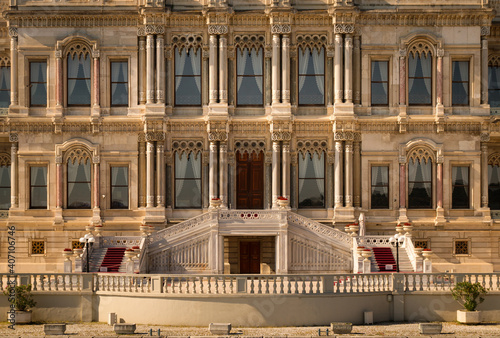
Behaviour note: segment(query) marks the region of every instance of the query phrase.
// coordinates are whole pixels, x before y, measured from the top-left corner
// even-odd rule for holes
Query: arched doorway
[[[236,171],[236,205],[237,209],[263,209],[264,203],[264,154],[262,151],[249,153],[246,151],[242,152],[238,151],[236,154],[236,160],[237,164]]]

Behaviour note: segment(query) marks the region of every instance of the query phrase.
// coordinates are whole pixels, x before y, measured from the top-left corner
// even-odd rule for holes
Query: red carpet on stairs
[[[372,250],[374,254],[374,257],[378,266],[380,271],[382,272],[387,271],[396,271],[396,262],[392,253],[391,248],[385,247],[373,247]],[[386,265],[392,265],[393,269],[392,270],[388,270],[386,269]]]
[[[118,248],[108,248],[104,258],[102,262],[101,267],[107,267],[107,271],[110,272],[118,272],[119,269],[124,256],[124,253],[126,249],[125,247],[122,247]]]

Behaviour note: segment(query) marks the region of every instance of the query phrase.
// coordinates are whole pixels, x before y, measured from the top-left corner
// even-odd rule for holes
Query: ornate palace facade
[[[151,242],[150,271],[275,272],[314,271],[341,271],[353,269],[349,249],[293,228],[294,221],[319,223],[338,233],[365,214],[367,235],[391,235],[398,224],[411,222],[413,246],[432,247],[434,271],[500,271],[500,122],[500,26],[495,15],[499,1],[439,1],[413,0],[395,1],[357,0],[157,0],[61,1],[1,0],[3,15],[0,31],[0,185],[1,225],[16,227],[16,272],[63,271],[62,249],[78,246],[78,239],[89,230],[104,237],[140,235],[140,227],[152,226],[155,232],[196,217],[183,231],[170,231],[175,248],[185,260],[161,257],[162,245]],[[201,227],[212,221],[209,205],[220,203],[219,226]],[[289,202],[288,222],[279,217],[278,197]],[[7,261],[7,233],[3,231],[0,258]],[[236,219],[233,210],[246,210]],[[168,263],[176,269],[157,268]]]

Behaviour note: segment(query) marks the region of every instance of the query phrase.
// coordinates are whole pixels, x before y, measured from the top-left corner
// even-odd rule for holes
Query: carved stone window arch
[[[203,141],[201,140],[173,140],[172,143],[172,153],[179,157],[179,158],[185,153],[188,155],[192,153],[194,153],[195,158],[196,158],[203,153]]]
[[[65,152],[65,157],[64,155],[65,161],[63,162],[67,163],[70,162],[73,164],[86,164],[89,162],[91,163],[92,156],[88,149],[84,147],[80,146],[75,146]]]
[[[6,55],[7,54],[0,53],[0,67],[10,67],[11,63],[10,60],[10,56]]]
[[[239,49],[242,54],[245,49],[249,51],[254,50],[259,53],[261,48],[264,49],[265,45],[265,35],[261,34],[253,34],[249,35],[245,34],[239,34],[234,36],[234,45],[235,49]]]
[[[188,50],[193,49],[196,55],[197,51],[202,48],[203,44],[203,39],[201,34],[178,34],[172,36],[172,43],[171,45],[173,50],[177,50],[177,52],[181,53],[184,49]]]
[[[307,155],[311,156],[317,153],[320,158],[326,154],[328,150],[328,144],[327,140],[297,140],[297,153],[300,154],[304,159]]]
[[[262,152],[266,153],[266,144],[264,140],[253,140],[255,141],[247,140],[235,140],[234,145],[234,153],[240,152],[241,154],[245,152],[249,154],[255,153],[258,154],[262,151]]]
[[[0,198],[0,210],[8,210],[11,205],[11,194],[10,190],[11,188],[10,171],[11,161],[11,157],[9,153],[0,153],[0,193],[1,191]]]
[[[11,157],[9,153],[0,153],[0,167],[7,167],[11,165]]]
[[[312,51],[314,49],[319,52],[322,48],[326,48],[327,44],[327,34],[298,34],[296,38],[296,44],[298,49],[304,54],[308,49]]]
[[[431,162],[435,162],[435,156],[433,150],[426,146],[422,145],[418,145],[409,150],[407,154],[408,162],[412,161],[413,162],[424,162],[426,163],[430,161]]]
[[[488,158],[488,165],[495,166],[496,166],[500,167],[500,153],[496,152],[491,154],[490,154]]]

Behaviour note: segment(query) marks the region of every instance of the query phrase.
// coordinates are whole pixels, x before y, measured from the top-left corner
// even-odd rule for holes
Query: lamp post
[[[94,236],[90,233],[87,234],[79,239],[79,242],[84,243],[85,243],[86,251],[86,271],[88,274],[89,270],[89,253],[91,245],[95,242],[95,240]]]
[[[395,243],[396,247],[396,272],[400,273],[399,266],[399,246],[404,244],[405,236],[398,233],[389,239],[389,241],[393,246]]]

